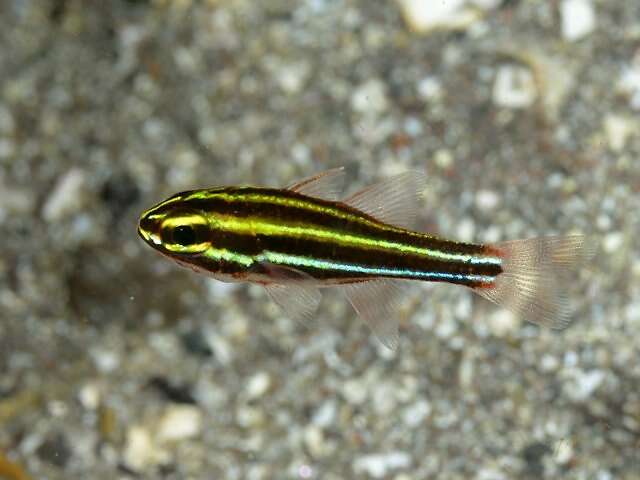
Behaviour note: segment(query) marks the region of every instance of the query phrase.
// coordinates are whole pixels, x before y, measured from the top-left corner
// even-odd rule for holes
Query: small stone
[[[587,372],[578,369],[572,382],[568,383],[567,386],[569,396],[575,401],[583,401],[588,399],[598,389],[605,379],[605,373],[600,370],[594,370]]]
[[[486,211],[490,211],[496,208],[500,201],[500,197],[496,192],[489,190],[479,190],[476,194],[475,202],[477,207],[482,210]]]
[[[310,72],[309,64],[300,62],[302,63],[289,64],[281,65],[277,72],[277,81],[280,87],[285,93],[293,95],[301,91],[304,87]]]
[[[390,471],[408,468],[411,464],[411,458],[407,453],[398,451],[394,451],[384,454],[373,454],[361,456],[355,459],[353,463],[353,469],[356,474],[366,474],[375,478],[384,478]]]
[[[630,105],[634,110],[640,110],[640,61],[635,61],[633,64],[624,69],[618,82],[617,89],[622,93],[629,97]]]
[[[120,364],[120,359],[117,353],[112,351],[101,348],[94,348],[90,353],[96,367],[99,371],[103,373],[107,373],[111,372],[117,368]]]
[[[337,403],[333,400],[327,400],[317,409],[312,418],[312,422],[316,425],[322,428],[327,428],[331,426],[335,420],[337,412]]]
[[[327,446],[322,429],[321,429],[313,425],[311,425],[305,428],[304,435],[304,443],[312,457],[317,458],[321,457],[325,454],[327,450]]]
[[[367,396],[367,390],[365,386],[361,381],[355,380],[347,380],[343,385],[342,392],[345,398],[349,403],[357,405],[362,403],[366,400]]]
[[[438,167],[444,170],[448,169],[453,165],[454,159],[452,154],[449,150],[443,149],[439,149],[441,150],[436,151],[434,155],[434,161]]]
[[[415,32],[421,34],[427,34],[437,30],[464,30],[475,22],[481,17],[481,13],[478,9],[470,8],[467,4],[467,0],[449,0],[445,1],[429,2],[422,0],[398,0],[404,18],[410,29]]]
[[[625,116],[609,114],[604,118],[604,129],[607,139],[609,148],[615,152],[621,152],[626,147],[628,140],[640,130],[640,126],[637,121]]]
[[[250,399],[254,399],[263,396],[267,392],[271,385],[271,378],[268,372],[258,372],[249,379],[247,383],[246,388],[247,395]]]
[[[430,101],[436,100],[442,97],[443,91],[442,84],[437,78],[432,76],[429,76],[424,78],[418,83],[417,88],[418,93],[421,98],[425,100]]]
[[[133,471],[140,472],[157,465],[166,464],[169,460],[169,454],[163,449],[157,447],[154,443],[150,432],[146,429],[140,426],[134,426],[129,429],[127,433],[123,456],[123,463]]]
[[[505,309],[498,309],[490,315],[488,319],[488,323],[492,333],[497,337],[503,337],[515,331],[519,327],[518,317],[510,311]]]
[[[260,425],[264,422],[265,418],[263,411],[257,408],[255,408],[250,406],[244,405],[238,408],[236,412],[236,420],[241,427],[247,428],[256,427]]]
[[[78,397],[80,402],[85,409],[91,410],[95,410],[99,407],[101,399],[101,393],[99,388],[95,383],[90,383],[83,386],[80,390]]]
[[[616,232],[612,232],[606,235],[603,240],[603,247],[606,253],[614,253],[623,245],[624,241],[624,236],[622,232]]]
[[[507,480],[508,477],[500,470],[495,467],[484,467],[479,470],[475,478],[478,480]]]
[[[43,207],[43,215],[44,219],[50,222],[56,222],[73,213],[79,210],[82,204],[82,193],[85,186],[86,179],[85,173],[81,170],[77,168],[73,168],[60,178],[49,195]]]
[[[403,415],[403,420],[406,425],[412,428],[419,427],[424,421],[424,420],[430,416],[432,409],[431,405],[428,401],[424,400],[420,400],[407,407]]]
[[[396,388],[389,382],[379,382],[372,387],[371,397],[374,411],[381,416],[389,415],[393,411],[395,410],[397,403],[395,392]]]
[[[201,410],[195,406],[185,405],[175,405],[168,408],[164,415],[161,418],[158,425],[157,436],[160,441],[178,441],[195,437],[199,435],[202,429],[203,416]]]
[[[456,234],[460,241],[464,241],[469,242],[473,240],[475,232],[475,223],[471,218],[465,217],[460,222],[456,230]]]
[[[554,457],[556,462],[561,465],[566,465],[573,459],[574,453],[573,445],[570,439],[564,439],[557,442],[557,443],[554,449]]]
[[[493,91],[493,99],[497,106],[515,109],[522,109],[527,108],[535,102],[538,94],[533,74],[529,69],[523,66],[510,64],[499,67],[495,79]]]
[[[562,22],[562,33],[564,38],[570,41],[578,40],[590,34],[594,31],[596,24],[596,17],[593,5],[590,0],[564,0],[560,7]]]
[[[376,79],[372,79],[357,87],[354,92],[351,99],[351,105],[354,110],[360,113],[371,114],[381,113],[387,109],[388,103],[385,84],[380,80]]]

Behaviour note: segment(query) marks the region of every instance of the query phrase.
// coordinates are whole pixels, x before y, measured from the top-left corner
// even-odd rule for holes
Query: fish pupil
[[[183,246],[188,246],[196,243],[196,231],[190,226],[185,225],[181,226],[178,226],[174,229],[172,234],[174,243]]]

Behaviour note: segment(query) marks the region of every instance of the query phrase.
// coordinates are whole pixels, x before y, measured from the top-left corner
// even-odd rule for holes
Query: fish
[[[396,349],[399,341],[399,324],[397,309],[406,283],[418,281],[443,282],[463,286],[533,323],[557,329],[567,326],[571,318],[566,289],[575,270],[593,256],[593,243],[584,235],[547,236],[489,244],[458,242],[415,230],[415,222],[426,183],[426,175],[418,171],[409,171],[388,178],[348,196],[341,196],[346,171],[341,167],[316,174],[284,188],[245,186],[227,186],[185,191],[174,195],[143,212],[138,223],[138,235],[156,251],[183,266],[225,282],[250,282],[262,285],[270,297],[290,318],[313,318],[320,301],[322,287],[339,287],[357,312],[386,348]]]

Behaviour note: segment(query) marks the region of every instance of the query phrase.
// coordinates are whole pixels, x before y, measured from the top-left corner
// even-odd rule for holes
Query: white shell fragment
[[[77,168],[73,168],[58,180],[58,181],[45,202],[42,213],[44,219],[50,222],[55,222],[79,210],[81,206],[81,194],[84,188],[86,181],[85,172]]]
[[[178,441],[195,437],[199,435],[201,431],[203,419],[201,410],[196,407],[188,405],[176,405],[169,408],[161,418],[159,423],[157,436],[160,441]]]
[[[589,35],[595,30],[596,24],[596,17],[593,5],[590,0],[564,0],[560,6],[562,22],[561,24],[563,37],[567,40],[572,41],[579,40]]]
[[[432,1],[418,0],[397,0],[400,6],[404,18],[410,29],[417,33],[423,34],[430,33],[436,30],[464,30],[480,18],[482,13],[478,8],[474,8],[470,3],[465,0]]]
[[[411,457],[406,452],[396,451],[378,454],[369,454],[356,458],[353,463],[353,469],[356,474],[366,474],[374,478],[383,478],[391,471],[408,468],[411,464]]]

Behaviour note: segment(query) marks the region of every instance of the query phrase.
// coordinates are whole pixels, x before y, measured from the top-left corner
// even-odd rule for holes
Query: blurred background
[[[637,230],[640,222],[640,3],[635,0],[385,0],[268,0],[1,0],[0,15],[0,479],[394,479],[636,479],[640,471],[640,262]],[[142,210],[180,190],[224,184],[282,185],[340,164],[347,168],[349,192],[408,168],[425,170],[430,179],[420,219],[424,229],[453,239],[487,242],[556,233],[585,232],[598,238],[599,250],[590,268],[577,273],[570,292],[576,318],[569,328],[558,333],[527,324],[464,289],[443,285],[421,285],[408,292],[401,311],[401,346],[393,353],[381,347],[339,293],[325,297],[314,325],[308,328],[284,317],[259,288],[222,284],[180,268],[157,255],[136,236],[136,221]]]

